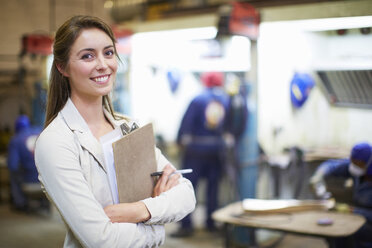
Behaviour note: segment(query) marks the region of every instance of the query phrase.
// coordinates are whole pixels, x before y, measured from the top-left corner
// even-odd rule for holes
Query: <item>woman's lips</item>
[[[97,83],[101,83],[100,84],[107,82],[110,76],[109,73],[108,75],[104,75],[96,77],[90,78]]]

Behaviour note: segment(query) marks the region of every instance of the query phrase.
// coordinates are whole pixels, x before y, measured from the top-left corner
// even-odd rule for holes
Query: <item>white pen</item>
[[[191,169],[182,169],[180,170],[176,170],[175,172],[171,173],[171,175],[174,174],[178,173],[183,174],[192,173],[193,170]],[[163,171],[161,171],[157,172],[151,173],[151,176],[161,176],[163,173]]]

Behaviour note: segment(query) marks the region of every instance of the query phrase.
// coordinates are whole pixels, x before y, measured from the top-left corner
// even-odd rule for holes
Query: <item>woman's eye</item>
[[[105,52],[105,55],[108,56],[113,56],[114,55],[114,51],[113,50],[109,50]]]
[[[90,59],[94,57],[92,54],[84,54],[84,56],[83,54],[81,58],[85,60],[86,59]]]

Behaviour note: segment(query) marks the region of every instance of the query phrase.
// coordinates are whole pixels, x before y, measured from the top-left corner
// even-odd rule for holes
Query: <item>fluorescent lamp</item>
[[[215,27],[202,27],[200,28],[179,29],[175,30],[160,31],[150,32],[137,33],[133,36],[141,37],[145,37],[149,39],[154,39],[175,40],[195,40],[210,39],[214,39],[216,36],[217,32],[217,28]]]

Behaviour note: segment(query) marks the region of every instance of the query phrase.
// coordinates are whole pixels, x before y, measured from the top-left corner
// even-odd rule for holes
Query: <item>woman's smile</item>
[[[96,83],[100,84],[104,84],[108,83],[110,78],[110,74],[104,74],[106,75],[101,75],[96,77],[92,77],[91,80],[92,80]]]

